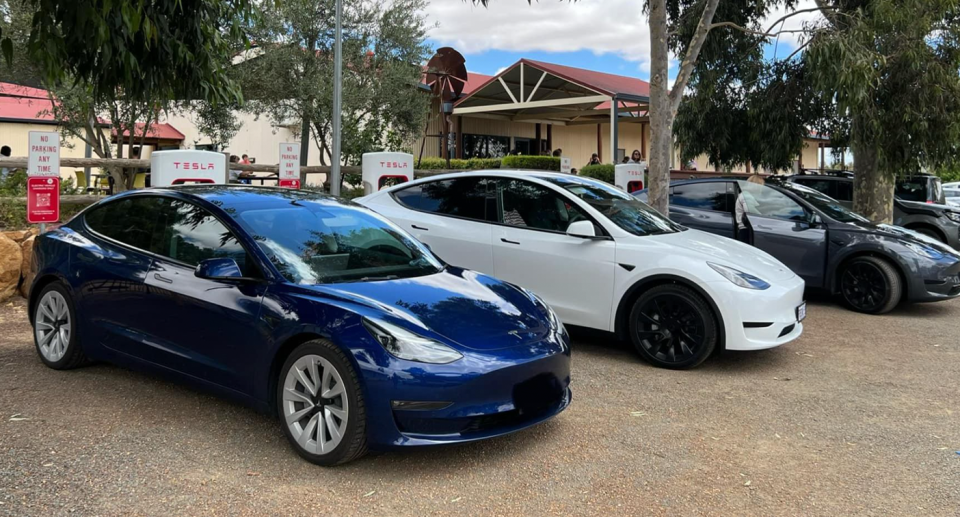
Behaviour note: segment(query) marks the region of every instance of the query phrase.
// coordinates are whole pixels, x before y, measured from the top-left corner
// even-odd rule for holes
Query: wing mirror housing
[[[241,280],[244,278],[240,269],[236,261],[229,258],[209,258],[201,261],[197,266],[195,272],[195,276],[199,278],[215,280]]]
[[[582,220],[571,223],[566,230],[567,235],[580,238],[590,239],[594,239],[598,238],[594,224],[588,220]]]

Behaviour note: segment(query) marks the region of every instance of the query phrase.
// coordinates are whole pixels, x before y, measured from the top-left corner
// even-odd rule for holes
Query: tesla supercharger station
[[[385,187],[413,180],[414,171],[413,166],[413,155],[407,153],[385,152],[365,153],[362,157],[362,182],[365,195],[376,192]]]
[[[626,164],[620,164],[615,166],[615,186],[629,193],[644,189],[644,168],[642,163],[628,163]]]
[[[192,183],[224,184],[228,183],[227,159],[225,154],[211,151],[185,150],[168,150],[164,151],[156,151],[151,154],[151,186],[167,186]]]

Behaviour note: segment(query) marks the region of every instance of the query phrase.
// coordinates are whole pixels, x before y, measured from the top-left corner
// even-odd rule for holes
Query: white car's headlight
[[[392,324],[383,321],[364,317],[362,321],[366,329],[373,335],[386,351],[398,358],[408,360],[427,363],[444,364],[455,361],[463,357],[461,353],[435,340],[423,337]]]
[[[770,287],[769,283],[753,275],[749,274],[728,266],[708,262],[707,264],[714,270],[731,282],[740,287],[758,290],[764,290]]]

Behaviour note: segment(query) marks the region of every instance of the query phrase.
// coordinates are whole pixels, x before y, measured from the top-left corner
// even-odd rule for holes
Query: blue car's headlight
[[[904,245],[913,252],[921,256],[936,260],[942,259],[945,255],[941,252],[931,247],[921,244],[917,244],[909,242],[905,242]]]
[[[753,275],[741,271],[731,267],[707,262],[708,265],[726,279],[738,286],[749,289],[764,290],[769,288],[770,284],[763,280]]]
[[[438,364],[446,364],[457,360],[463,357],[461,353],[435,340],[423,337],[392,324],[383,321],[364,317],[362,321],[366,329],[373,335],[386,351],[398,358],[413,361]]]

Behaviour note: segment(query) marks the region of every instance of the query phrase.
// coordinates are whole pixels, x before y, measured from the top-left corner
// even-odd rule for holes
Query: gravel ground
[[[825,300],[812,302],[804,336],[790,345],[758,353],[726,353],[694,371],[676,372],[649,368],[628,348],[601,335],[575,333],[572,407],[559,417],[525,432],[476,444],[371,456],[342,467],[326,470],[301,461],[289,447],[275,421],[246,408],[154,378],[103,364],[63,373],[45,368],[36,356],[22,299],[0,306],[0,515],[297,515],[309,513],[399,515],[589,515],[958,515],[960,500],[960,346],[957,335],[960,302],[904,307],[885,317],[858,316]]]

